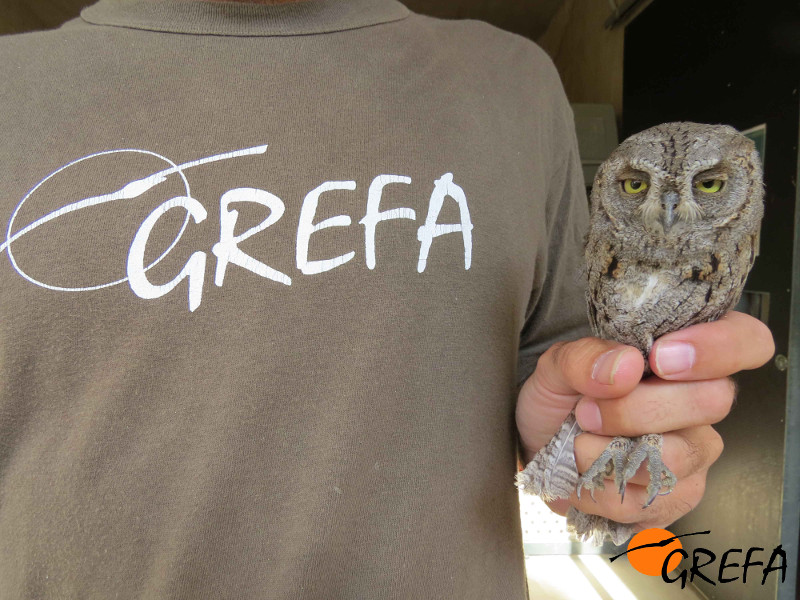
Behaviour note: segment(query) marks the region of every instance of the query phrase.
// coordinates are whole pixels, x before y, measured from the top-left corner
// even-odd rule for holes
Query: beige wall
[[[620,26],[612,30],[605,29],[604,24],[611,12],[608,2],[599,0],[564,0],[546,31],[537,41],[553,59],[561,75],[569,100],[574,103],[596,103],[613,104],[618,123],[622,113],[622,93],[624,28]]]
[[[545,30],[563,0],[399,0],[410,9],[416,12],[446,19],[475,19],[485,21],[505,30],[519,34],[530,39],[537,39]],[[593,0],[599,2],[605,2],[608,0]]]

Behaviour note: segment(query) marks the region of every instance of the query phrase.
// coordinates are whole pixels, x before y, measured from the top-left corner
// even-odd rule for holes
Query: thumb
[[[534,372],[522,386],[517,400],[516,421],[526,461],[549,442],[580,398],[585,395],[595,398],[611,398],[622,397],[634,389],[642,377],[645,360],[636,348],[597,338],[584,338],[573,342],[562,342],[553,345],[541,356]]]

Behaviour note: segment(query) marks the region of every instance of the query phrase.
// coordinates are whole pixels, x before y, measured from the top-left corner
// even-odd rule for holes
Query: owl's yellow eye
[[[648,188],[648,184],[645,181],[637,179],[625,179],[622,183],[623,191],[628,194],[639,194],[644,192]]]
[[[718,192],[722,189],[724,185],[724,181],[719,179],[709,179],[695,182],[695,188],[705,193],[714,193]]]

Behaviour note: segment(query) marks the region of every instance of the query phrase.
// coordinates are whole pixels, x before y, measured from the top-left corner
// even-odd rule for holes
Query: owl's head
[[[763,211],[763,189],[760,161],[754,143],[730,126],[678,122],[659,125],[631,136],[622,143],[601,166],[596,176],[592,193],[592,209],[606,214],[615,228],[640,229],[653,241],[671,241],[698,230],[710,230],[728,227],[752,227],[754,234]]]

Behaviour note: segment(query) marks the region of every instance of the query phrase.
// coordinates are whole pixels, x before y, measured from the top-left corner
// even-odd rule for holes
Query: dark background
[[[781,2],[710,0],[654,1],[625,31],[623,102],[623,137],[661,122],[682,120],[730,124],[743,130],[766,122],[765,183],[765,216],[762,227],[761,250],[746,288],[769,293],[769,323],[780,355],[789,356],[792,273],[796,193],[800,68],[800,2]],[[707,492],[700,506],[670,529],[677,534],[711,529],[712,535],[687,538],[683,542],[688,551],[699,545],[719,552],[714,568],[704,569],[716,576],[723,551],[730,548],[744,548],[744,553],[731,556],[730,562],[742,563],[747,549],[755,545],[766,549],[754,558],[767,563],[772,549],[781,542],[782,491],[784,472],[784,427],[786,414],[787,374],[772,363],[761,369],[739,375],[739,399],[730,416],[716,427],[727,444],[722,457],[709,472]],[[716,586],[694,581],[709,598],[734,599],[775,598],[777,577],[771,574],[764,589],[752,585],[750,577],[760,582],[762,569],[755,567],[749,574],[747,586],[738,582]],[[726,570],[725,577],[741,576],[741,569]],[[788,559],[797,563],[796,544]],[[785,518],[796,518],[797,506]],[[795,471],[788,476],[798,480],[800,474]]]

